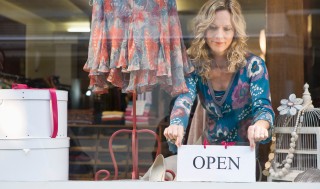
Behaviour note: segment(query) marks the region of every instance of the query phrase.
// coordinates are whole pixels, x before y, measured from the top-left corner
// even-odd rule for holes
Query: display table
[[[142,181],[122,180],[120,181],[75,181],[53,182],[0,182],[1,188],[6,189],[34,189],[38,188],[45,189],[90,189],[104,189],[108,188],[113,189],[119,188],[120,189],[124,188],[129,189],[177,189],[181,188],[186,189],[197,189],[201,188],[206,189],[212,188],[219,189],[282,189],[286,188],[295,189],[300,189],[304,188],[313,189],[320,189],[320,183],[302,183],[280,182],[282,183],[274,182],[267,182],[245,183],[227,183],[205,182],[150,182]]]

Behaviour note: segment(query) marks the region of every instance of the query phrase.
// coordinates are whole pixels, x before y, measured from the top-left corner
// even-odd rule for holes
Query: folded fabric
[[[144,121],[148,121],[149,119],[149,117],[147,117],[137,116],[136,119],[136,121],[141,121],[139,122]],[[125,120],[132,121],[133,121],[133,116],[127,116],[126,115]]]
[[[123,115],[102,115],[102,119],[105,118],[123,118]]]
[[[78,109],[72,109],[68,110],[68,124],[93,124],[94,120],[93,110],[91,109],[84,109],[86,110]]]
[[[100,120],[104,121],[108,121],[119,120],[123,120],[122,116],[121,118],[115,117],[114,118],[110,117],[111,118],[103,118]]]
[[[124,112],[120,111],[103,111],[102,114],[103,116],[112,115],[116,115],[123,116],[124,114]]]

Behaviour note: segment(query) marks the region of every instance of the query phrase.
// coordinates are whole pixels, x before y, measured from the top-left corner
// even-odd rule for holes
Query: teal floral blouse
[[[179,95],[176,100],[170,117],[170,125],[181,125],[186,129],[188,122],[191,108],[198,93],[200,98],[200,102],[207,113],[207,127],[204,132],[204,133],[209,143],[234,142],[248,142],[247,133],[248,127],[259,120],[267,120],[273,127],[274,116],[274,112],[271,105],[271,101],[268,74],[265,62],[259,57],[249,53],[246,58],[247,62],[244,67],[235,72],[227,89],[221,96],[221,91],[218,92],[220,96],[217,101],[215,92],[212,87],[211,82],[202,80],[200,76],[195,71],[186,77],[187,86],[190,92]],[[174,152],[176,152],[176,146],[170,143],[169,144],[169,149]],[[269,138],[260,143],[266,143],[270,141],[270,136]]]

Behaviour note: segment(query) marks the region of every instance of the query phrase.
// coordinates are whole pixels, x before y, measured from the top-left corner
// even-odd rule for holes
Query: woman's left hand
[[[268,138],[268,134],[269,122],[268,122],[264,120],[260,120],[255,123],[255,124],[248,127],[248,132],[247,130],[248,137],[249,143],[250,141],[250,146],[252,150],[255,149],[255,143],[266,139]]]

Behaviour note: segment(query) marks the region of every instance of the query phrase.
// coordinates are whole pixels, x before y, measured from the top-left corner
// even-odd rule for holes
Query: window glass
[[[0,89],[10,89],[13,83],[27,84],[29,87],[45,89],[54,88],[68,92],[65,110],[65,124],[70,142],[68,152],[68,180],[101,180],[106,173],[96,174],[99,170],[107,170],[111,172],[110,180],[117,174],[118,179],[138,178],[146,173],[156,157],[157,147],[165,157],[175,154],[169,150],[167,139],[162,133],[170,124],[170,115],[177,94],[183,92],[183,85],[174,86],[179,90],[171,95],[158,83],[181,79],[184,81],[183,72],[186,76],[189,68],[182,69],[182,62],[188,63],[177,55],[190,47],[195,36],[193,29],[195,16],[207,0],[163,0],[167,5],[155,14],[153,7],[156,1],[137,1],[135,6],[120,3],[126,1],[78,1],[74,0],[46,1],[30,0],[26,1],[16,0],[0,1]],[[273,109],[277,117],[281,99],[286,99],[294,92],[298,98],[302,98],[305,89],[303,84],[307,83],[314,107],[320,107],[320,75],[319,16],[320,2],[316,0],[297,1],[293,3],[285,1],[249,0],[239,0],[246,24],[247,43],[249,51],[264,60],[269,74]],[[267,177],[261,174],[270,153],[270,144],[260,145],[257,180],[267,181]],[[139,130],[146,128],[149,132],[138,133],[138,161],[134,161],[132,141],[135,136],[127,131],[134,128],[134,122]],[[295,161],[293,166],[301,171],[319,166],[313,156],[299,157],[313,160],[302,168]],[[200,102],[197,98],[191,109],[189,123],[199,117],[195,109]],[[135,95],[130,89],[131,82],[137,82],[141,86]],[[149,131],[153,132],[159,137],[159,144],[155,138]],[[169,56],[176,66],[168,65]],[[187,143],[189,128],[183,142]],[[98,48],[105,53],[98,56]],[[122,65],[132,61],[131,67]],[[135,106],[137,107],[136,116],[132,113]],[[103,84],[98,87],[92,87],[92,84]],[[307,141],[314,136],[304,136]],[[112,84],[126,87],[122,89]],[[155,74],[164,74],[160,78]],[[117,162],[117,171],[113,162]],[[99,2],[106,6],[98,6]],[[149,86],[153,90],[146,90]],[[139,174],[133,176],[132,172]]]

